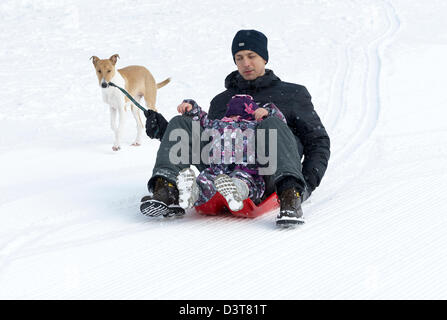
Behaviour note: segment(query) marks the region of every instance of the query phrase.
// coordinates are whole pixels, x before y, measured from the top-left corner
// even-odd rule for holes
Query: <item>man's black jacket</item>
[[[303,168],[303,175],[310,190],[308,191],[313,191],[319,184],[327,168],[328,162],[330,155],[330,139],[320,119],[315,111],[312,103],[310,94],[305,87],[300,85],[281,81],[273,72],[272,70],[266,69],[265,75],[252,81],[244,80],[237,70],[233,72],[225,78],[225,86],[227,90],[217,95],[211,102],[208,114],[209,118],[214,119],[221,118],[225,115],[227,108],[227,104],[233,95],[238,94],[248,94],[252,96],[259,106],[269,102],[274,103],[282,112],[286,117],[288,125],[294,134],[296,138],[300,155],[296,155],[301,159],[304,155]]]

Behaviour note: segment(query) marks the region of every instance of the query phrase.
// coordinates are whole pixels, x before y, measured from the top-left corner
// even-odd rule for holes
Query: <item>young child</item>
[[[251,150],[253,154],[247,154],[247,140],[243,138],[243,144],[231,143],[231,155],[220,147],[225,145],[225,134],[230,133],[233,138],[235,131],[240,129],[239,133],[250,129],[254,131],[258,123],[266,116],[275,116],[286,122],[285,117],[277,107],[272,103],[265,104],[261,109],[250,95],[234,95],[228,104],[225,116],[221,119],[209,119],[207,113],[202,110],[194,100],[187,99],[179,106],[178,111],[184,115],[189,116],[198,121],[203,129],[217,129],[221,137],[212,141],[212,150],[221,150],[219,163],[210,163],[209,167],[202,171],[197,178],[191,168],[183,169],[179,174],[176,181],[179,192],[179,204],[182,208],[186,209],[206,203],[218,192],[225,198],[231,211],[240,211],[243,207],[243,200],[250,198],[256,203],[263,196],[265,189],[265,182],[258,172],[255,161],[255,150]],[[242,160],[236,163],[236,155],[243,155]]]

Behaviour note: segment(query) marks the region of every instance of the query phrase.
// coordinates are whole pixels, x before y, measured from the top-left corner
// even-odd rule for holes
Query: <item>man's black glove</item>
[[[159,113],[152,110],[146,110],[144,113],[146,117],[146,132],[149,137],[153,139],[157,139],[161,140],[167,127],[168,123],[168,121]]]

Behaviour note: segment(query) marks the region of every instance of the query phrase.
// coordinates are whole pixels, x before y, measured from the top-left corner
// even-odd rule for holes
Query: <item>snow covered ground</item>
[[[447,70],[447,2],[439,0],[260,1],[228,0],[219,5],[214,1],[154,0],[63,1],[49,0],[1,0],[0,5],[0,70],[2,98],[0,111],[0,299],[100,299],[447,299],[447,142],[445,74]],[[270,67],[282,80],[305,85],[313,96],[313,102],[332,139],[332,159],[321,186],[304,205],[306,224],[294,230],[276,230],[274,223],[275,212],[251,220],[228,217],[205,217],[192,212],[181,220],[151,219],[139,214],[139,199],[146,194],[146,183],[151,174],[159,142],[146,138],[142,147],[131,147],[136,129],[130,112],[122,151],[113,153],[108,108],[102,101],[90,56],[106,57],[119,53],[118,67],[134,64],[146,65],[158,81],[172,76],[172,82],[158,92],[157,106],[168,119],[175,115],[176,106],[184,98],[193,98],[206,108],[212,97],[223,90],[223,78],[235,68],[229,51],[232,38],[238,29],[258,28],[269,37]]]

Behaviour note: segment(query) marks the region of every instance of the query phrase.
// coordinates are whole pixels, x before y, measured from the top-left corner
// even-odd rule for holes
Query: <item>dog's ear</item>
[[[96,67],[96,63],[100,60],[97,56],[93,56],[89,59],[92,60],[94,66]]]
[[[115,54],[113,55],[108,59],[112,62],[113,65],[117,64],[116,63],[118,58],[120,58],[118,54]]]

